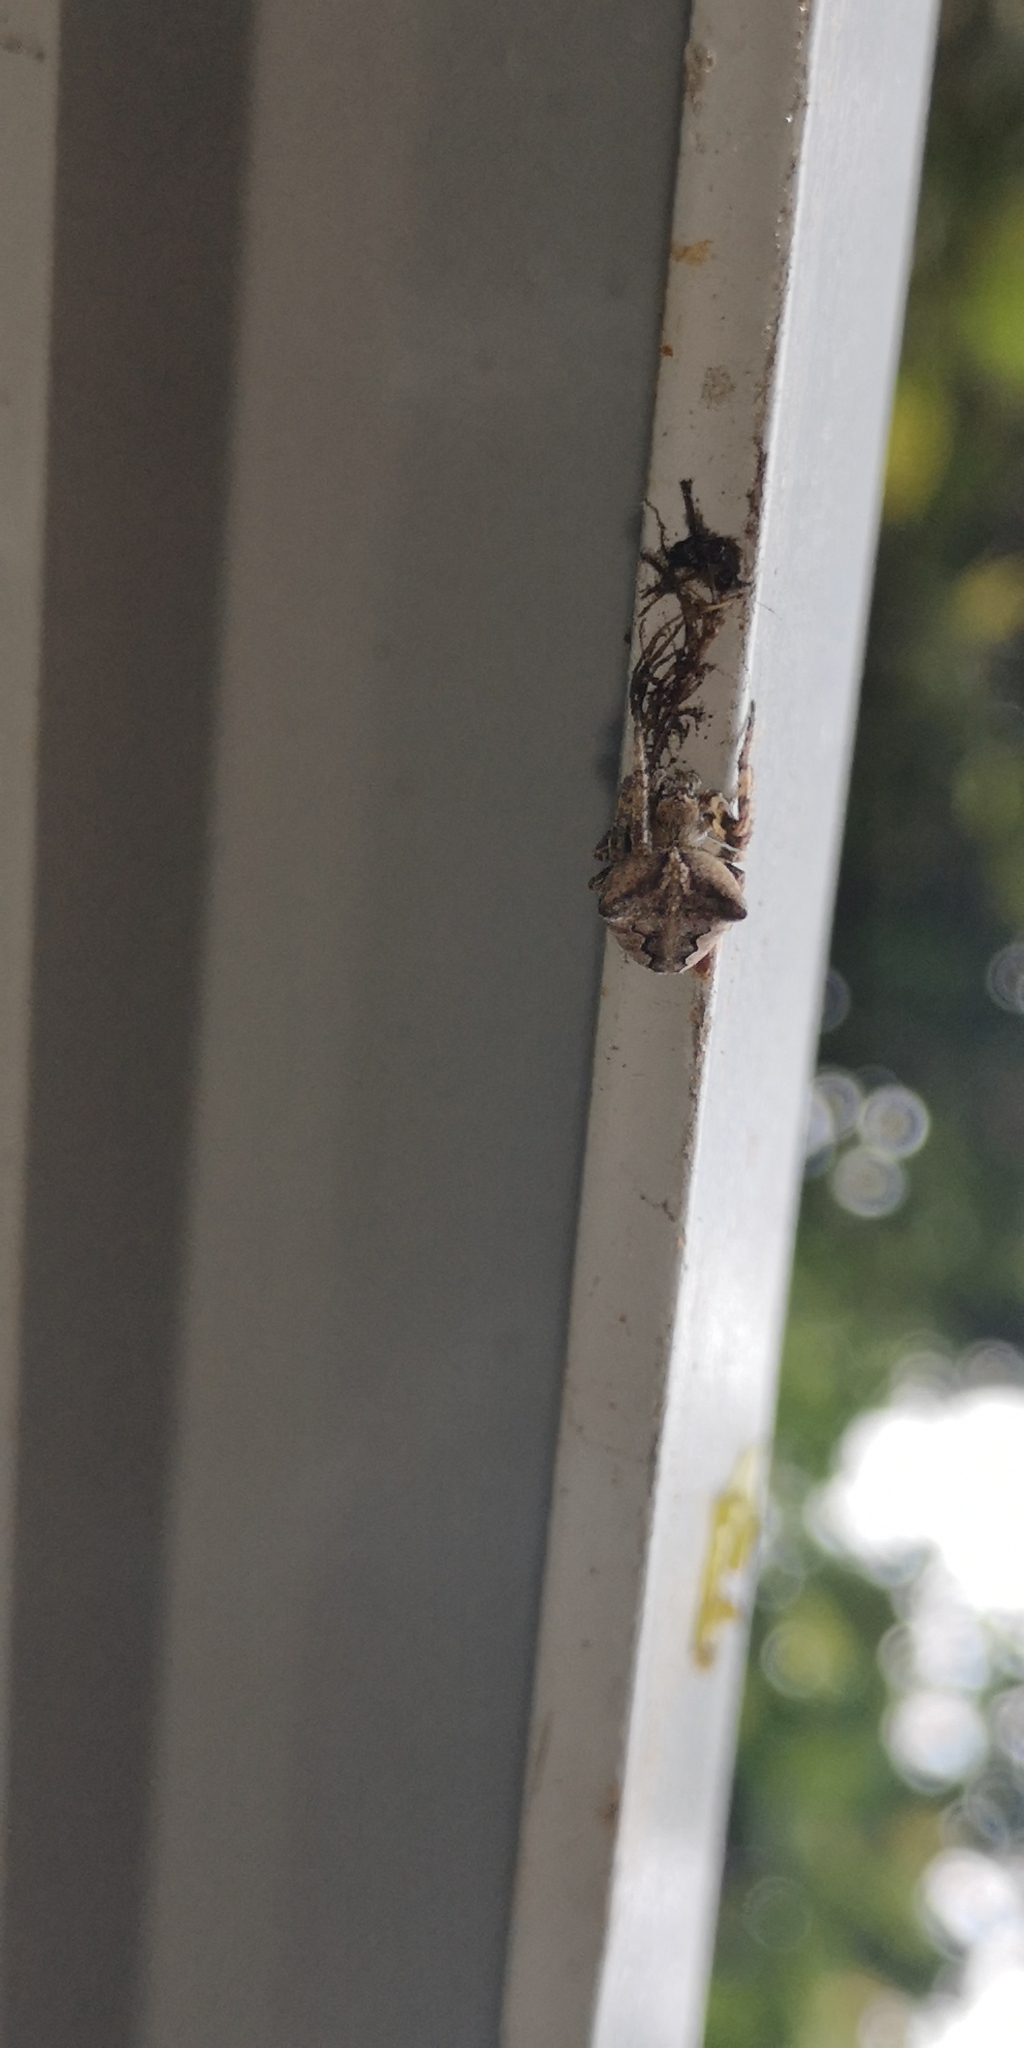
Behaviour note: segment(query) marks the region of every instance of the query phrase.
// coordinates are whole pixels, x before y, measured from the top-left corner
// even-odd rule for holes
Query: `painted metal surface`
[[[689,475],[711,526],[746,536],[754,573],[747,617],[721,634],[695,763],[711,786],[726,788],[746,703],[756,699],[755,828],[748,864],[749,921],[724,944],[712,988],[645,975],[608,940],[504,2020],[506,2048],[695,2048],[700,2037],[743,1648],[742,1608],[770,1430],[802,1139],[804,1087],[817,1021],[876,525],[881,464],[902,306],[934,33],[933,1],[821,0],[765,8],[758,0],[711,0],[694,8],[649,497],[678,532],[677,478]]]
[[[16,1],[1,22],[0,627],[0,1285],[5,1481],[16,1458],[3,2028],[9,2048],[278,2048],[282,2041],[472,2048],[496,2039],[597,979],[587,852],[609,816],[600,756],[618,709],[676,139],[683,17],[676,1],[422,0],[134,0]],[[750,921],[728,946],[711,996],[607,959],[540,1698],[509,2004],[509,2048],[676,2048],[695,2033],[741,1641],[728,1612],[749,1550],[784,1277],[802,1073],[813,1021],[926,57],[928,6],[820,0],[809,118],[800,131],[800,7],[702,0],[696,11],[651,492],[668,520],[687,472],[714,523],[746,533],[761,429],[770,444],[751,632],[723,631],[698,767],[727,777],[747,690],[760,703]],[[789,175],[803,133],[793,263],[783,292]]]
[[[29,8],[0,9],[0,67],[23,65],[27,91],[50,90],[37,130],[5,124],[1,215],[21,214],[30,280],[52,264],[52,287],[4,300],[4,320],[36,316],[23,344],[32,399],[18,534],[42,600],[36,673],[4,671],[3,691],[39,691],[36,743],[23,730],[1,773],[12,777],[18,821],[34,813],[34,874],[15,869],[27,926],[1,961],[28,1010],[24,1035],[3,1046],[3,1088],[27,1100],[25,1144],[2,1160],[5,1199],[16,1214],[18,1312],[4,1364],[17,1381],[12,1623],[3,1681],[8,1726],[0,2032],[7,2048],[134,2048],[138,2026],[167,1531],[166,1483],[174,1436],[179,1271],[184,1237],[201,917],[208,853],[206,793],[218,644],[223,479],[231,413],[233,274],[244,119],[246,0],[61,0],[59,94],[51,55],[30,55]]]
[[[11,1647],[0,1705],[10,1724],[0,2028],[6,2048],[280,2048],[280,2043],[479,2048],[497,2035],[600,960],[588,860],[607,813],[652,405],[686,20],[678,0],[345,0],[61,0],[60,102],[40,5],[14,0],[0,11],[0,191],[3,544],[0,955],[5,1461],[16,1468]]]
[[[28,1053],[33,914],[36,743],[43,646],[44,497],[58,86],[58,7],[55,0],[26,0],[4,11],[0,29],[0,342],[0,962],[0,1337],[0,1669],[9,1670],[15,1512],[15,1448],[18,1393],[17,1363],[23,1229],[23,1174],[29,1099]],[[9,1690],[0,1685],[0,1754],[6,1754]],[[0,1800],[7,1788],[0,1771]]]
[[[206,945],[162,1658],[142,2037],[150,2048],[492,2048],[497,2034],[600,961],[589,853],[603,825],[650,429],[666,235],[676,161],[684,21],[677,0],[428,0],[259,0],[255,36]]]

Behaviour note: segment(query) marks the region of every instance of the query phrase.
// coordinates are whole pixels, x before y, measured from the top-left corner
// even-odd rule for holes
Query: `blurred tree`
[[[838,1437],[855,1412],[886,1397],[892,1365],[925,1331],[955,1350],[993,1337],[1024,1347],[1024,1013],[1009,1006],[1024,989],[1024,955],[1008,957],[997,1001],[986,988],[991,961],[1024,929],[1024,0],[952,0],[944,7],[900,377],[894,407],[883,525],[832,953],[853,994],[848,1015],[823,1043],[826,1063],[854,1071],[880,1064],[923,1097],[933,1117],[930,1144],[912,1163],[910,1198],[896,1213],[873,1220],[843,1212],[822,1177],[808,1182],[799,1231],[781,1383],[776,1454],[776,1529],[752,1635],[706,2048],[857,2048],[865,2009],[891,2013],[890,2040],[899,2041],[901,1998],[921,1996],[940,1967],[914,1908],[918,1875],[940,1844],[943,1799],[918,1796],[895,1774],[878,1737],[885,1695],[876,1649],[893,1616],[888,1596],[814,1550],[800,1512],[808,1484],[828,1471]]]

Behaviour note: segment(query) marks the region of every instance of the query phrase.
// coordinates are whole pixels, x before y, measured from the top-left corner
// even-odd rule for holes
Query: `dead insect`
[[[656,551],[642,551],[641,560],[655,575],[641,594],[641,608],[646,609],[663,597],[677,597],[695,584],[706,586],[713,602],[737,594],[741,589],[741,552],[735,538],[711,532],[694,501],[691,480],[683,479],[681,483],[688,528],[686,537],[670,543],[659,513],[652,507],[659,531],[660,545]]]
[[[614,823],[594,855],[604,865],[589,885],[598,892],[598,909],[630,959],[657,972],[708,971],[716,946],[731,924],[746,917],[741,863],[752,826],[750,752],[754,711],[750,712],[740,753],[736,804],[703,786],[694,771],[676,766],[652,768],[642,730],[634,724],[634,767],[620,787]]]

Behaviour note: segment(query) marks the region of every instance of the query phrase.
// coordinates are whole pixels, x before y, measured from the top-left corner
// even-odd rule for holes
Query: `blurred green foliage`
[[[916,1998],[929,1988],[940,1963],[914,1907],[918,1875],[940,1844],[943,1800],[914,1795],[892,1770],[878,1736],[886,1695],[875,1652],[894,1615],[886,1594],[818,1554],[804,1532],[801,1505],[808,1484],[828,1472],[838,1438],[854,1413],[885,1398],[893,1363],[927,1333],[954,1350],[993,1337],[1024,1347],[1024,1017],[1002,1011],[985,991],[990,958],[1024,930],[1024,0],[952,0],[944,8],[901,370],[894,408],[885,507],[832,955],[853,993],[849,1017],[822,1044],[830,1066],[884,1065],[925,1099],[933,1118],[931,1141],[912,1163],[910,1199],[896,1215],[872,1222],[843,1213],[822,1181],[808,1182],[800,1226],[780,1395],[776,1456],[779,1530],[754,1619],[706,2048],[857,2048],[859,2015],[887,1987]],[[767,1880],[789,1886],[790,1918],[761,1914]]]

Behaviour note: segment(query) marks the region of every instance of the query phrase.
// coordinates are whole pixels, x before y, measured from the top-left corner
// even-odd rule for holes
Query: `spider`
[[[741,862],[751,831],[751,745],[754,715],[750,710],[740,751],[736,804],[703,786],[695,772],[674,765],[653,766],[642,729],[633,723],[633,768],[620,787],[613,826],[594,854],[603,865],[589,885],[598,893],[598,909],[630,959],[657,972],[709,971],[716,947],[730,925],[746,917]]]

